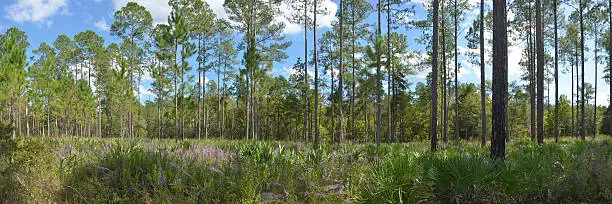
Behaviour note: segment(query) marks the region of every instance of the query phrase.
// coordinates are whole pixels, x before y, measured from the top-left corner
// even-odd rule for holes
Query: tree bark
[[[431,92],[432,96],[431,107],[431,113],[432,117],[430,122],[431,122],[430,130],[431,150],[433,152],[437,151],[438,129],[437,124],[438,116],[438,55],[438,34],[439,6],[439,0],[433,0],[434,11],[433,12],[433,36],[432,45],[433,49],[432,56],[432,71]]]
[[[356,25],[355,16],[355,4],[353,0],[351,5],[352,19],[352,50],[351,48],[352,54],[352,77],[351,104],[351,135],[351,139],[355,139],[356,137],[355,115],[355,99],[356,81],[356,77],[355,72],[356,64],[355,53],[356,55],[355,48],[355,42],[357,37],[355,33],[355,23]]]
[[[480,3],[480,37],[479,35],[480,41],[480,71],[481,79],[480,83],[481,93],[480,92],[481,98],[481,146],[484,147],[486,146],[487,121],[486,108],[486,92],[485,85],[486,81],[485,70],[485,62],[484,57],[485,59],[484,44],[484,9],[485,3],[484,5],[484,0],[481,0]]]
[[[508,86],[508,70],[507,57],[508,51],[506,17],[506,0],[493,0],[493,82],[493,106],[492,123],[493,135],[491,145],[491,157],[495,159],[504,159],[505,155],[505,141],[507,124]]]
[[[555,81],[555,133],[554,131],[555,137],[555,142],[558,142],[559,134],[559,92],[558,71],[558,22],[557,17],[558,19],[557,12],[558,8],[557,7],[558,0],[553,0],[553,4],[554,26],[554,32],[555,38],[554,36],[555,50],[555,63],[554,73]]]
[[[342,124],[343,116],[343,109],[342,105],[343,101],[343,72],[344,66],[343,59],[344,61],[343,54],[344,56],[343,50],[344,32],[343,25],[344,17],[343,19],[344,7],[344,1],[340,0],[340,12],[339,17],[340,15],[339,23],[340,29],[339,56],[339,74],[338,78],[339,82],[338,84],[339,94],[339,106],[338,104],[339,110],[339,128],[338,143],[341,143],[343,139],[343,128]]]
[[[382,126],[381,109],[381,105],[382,101],[381,96],[382,89],[381,62],[381,53],[378,53],[382,50],[377,50],[377,59],[376,78],[376,82],[377,86],[376,91],[376,110],[377,108],[376,117],[376,138],[377,148],[380,144],[380,139],[382,135],[381,124]],[[382,37],[381,32],[382,34],[381,27],[381,8],[382,10],[381,0],[378,0],[378,20],[377,39],[381,39]],[[377,45],[377,47],[381,47],[381,45]],[[377,40],[378,44],[379,40]]]
[[[319,121],[319,115],[318,117],[319,109],[319,90],[318,88],[319,84],[318,61],[317,38],[317,1],[319,0],[315,0],[314,3],[313,8],[313,25],[314,23],[313,29],[314,37],[313,43],[314,53],[314,57],[315,81],[315,96],[314,100],[315,106],[314,115],[315,137],[314,141],[315,145],[314,144],[315,148],[318,148],[320,142]]]
[[[442,19],[441,31],[442,57],[442,98],[443,108],[442,112],[443,116],[443,142],[447,144],[449,139],[448,134],[448,93],[447,95],[448,89],[448,73],[446,57],[446,38],[445,40],[446,32],[446,12],[443,1],[441,5],[442,15],[441,13]]]
[[[454,58],[455,62],[454,70],[455,78],[454,83],[455,81],[455,87],[454,85],[455,91],[454,93],[455,97],[455,138],[458,142],[459,140],[460,131],[459,116],[459,109],[458,88],[458,40],[457,42],[458,34],[458,17],[457,0],[455,0],[454,3],[454,42],[455,54]]]
[[[594,55],[595,60],[594,65],[595,70],[594,71],[595,75],[594,86],[594,107],[593,126],[593,139],[596,137],[597,133],[597,82],[598,76],[597,78],[598,64],[598,46],[597,48],[598,37],[599,36],[595,35]]]
[[[581,109],[581,138],[584,142],[586,136],[585,131],[585,101],[584,88],[585,84],[584,77],[584,41],[583,9],[583,0],[579,0],[580,6],[580,35],[581,61],[581,74],[582,72],[581,79]]]
[[[308,127],[309,121],[309,104],[310,102],[308,98],[309,85],[308,78],[308,71],[307,73],[308,67],[308,35],[307,30],[308,32],[307,25],[307,1],[304,1],[304,81],[305,85],[304,96],[305,100],[304,119],[305,137],[308,138],[309,136],[309,125]]]
[[[387,112],[388,118],[388,142],[394,142],[392,141],[393,135],[392,128],[391,123],[392,125],[392,110],[391,106],[392,102],[391,92],[392,70],[392,53],[390,39],[391,41],[391,11],[390,6],[391,2],[387,0],[387,64],[387,71],[388,69],[387,75],[388,73],[387,82],[387,96],[388,114]]]
[[[542,144],[544,134],[543,130],[544,112],[544,67],[545,63],[544,54],[543,29],[542,25],[541,2],[540,0],[536,0],[536,36],[537,58],[537,119],[537,136],[538,144]]]
[[[529,65],[529,77],[530,107],[530,131],[531,141],[535,141],[536,136],[537,132],[536,127],[536,89],[535,70],[534,66],[535,62],[534,51],[532,48],[534,47],[532,28],[533,28],[532,22],[531,9],[531,1],[530,6],[528,13],[529,23],[528,33]]]

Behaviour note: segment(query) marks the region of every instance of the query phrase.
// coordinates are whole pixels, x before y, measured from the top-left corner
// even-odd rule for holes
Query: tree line
[[[332,28],[320,34],[317,18],[330,12],[322,6],[323,0],[225,0],[224,5],[228,18],[218,18],[205,1],[170,0],[171,12],[166,23],[154,25],[151,15],[144,7],[132,2],[115,12],[110,32],[121,40],[108,42],[94,31],[88,30],[71,37],[61,34],[50,44],[43,42],[27,56],[29,45],[26,34],[13,26],[0,35],[0,123],[11,130],[11,135],[103,137],[211,138],[309,141],[314,143],[369,142],[403,142],[431,139],[432,150],[437,150],[438,134],[444,143],[454,140],[479,140],[483,147],[489,137],[492,142],[492,151],[505,148],[500,144],[512,137],[528,136],[542,144],[544,137],[579,136],[583,139],[589,134],[608,133],[612,127],[607,108],[597,105],[597,75],[593,84],[584,81],[585,60],[593,60],[595,74],[599,64],[604,64],[605,80],[609,82],[610,52],[610,2],[585,0],[567,1],[514,0],[509,2],[497,0],[472,5],[466,0],[436,0],[422,4],[393,0],[379,0],[372,4],[365,0],[340,0]],[[304,28],[304,52],[285,76],[273,71],[274,64],[288,60],[286,50],[293,44],[282,34],[286,24],[276,20],[283,6],[290,6],[293,12],[284,18]],[[473,65],[480,68],[480,83],[459,81],[461,53]],[[523,74],[520,81],[508,82],[508,60],[519,60]],[[559,71],[571,74],[571,96],[559,95]],[[140,97],[143,78],[153,80],[150,91],[155,97],[142,103]],[[521,59],[508,59],[508,46],[524,46]],[[427,49],[413,49],[407,31],[423,31],[414,41]],[[431,69],[424,82],[412,81],[414,74]],[[410,19],[418,8],[428,14],[422,19]],[[485,66],[492,67],[493,81],[486,81]],[[465,23],[471,11],[479,11],[472,23]],[[469,51],[459,52],[459,47],[467,47]],[[513,19],[506,18],[508,11],[513,13]],[[551,83],[556,93],[550,95]],[[376,20],[366,20],[374,14]],[[216,74],[216,79],[205,78]]]

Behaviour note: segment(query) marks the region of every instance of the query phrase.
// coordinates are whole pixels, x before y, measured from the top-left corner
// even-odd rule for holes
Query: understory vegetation
[[[427,143],[383,144],[379,147],[369,144],[344,144],[340,146],[321,146],[317,151],[302,143],[250,141],[204,140],[98,139],[82,138],[28,138],[6,139],[2,141],[0,151],[0,196],[5,203],[38,202],[95,203],[105,202],[118,203],[198,202],[202,203],[229,202],[253,203],[296,202],[363,202],[367,203],[464,202],[583,202],[612,203],[612,143],[607,135],[586,142],[564,138],[561,142],[540,145],[518,138],[509,144],[507,159],[503,162],[491,161],[488,147],[483,148],[471,143],[451,144],[434,153],[429,152]]]

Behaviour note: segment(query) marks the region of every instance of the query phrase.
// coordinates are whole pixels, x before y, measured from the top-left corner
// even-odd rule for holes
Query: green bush
[[[42,202],[44,202],[57,199],[57,193],[60,189],[60,184],[58,175],[52,170],[56,168],[55,157],[52,152],[51,148],[44,144],[42,140],[35,138],[19,138],[15,140],[5,139],[0,142],[0,148],[2,151],[0,154],[0,202],[5,203]]]

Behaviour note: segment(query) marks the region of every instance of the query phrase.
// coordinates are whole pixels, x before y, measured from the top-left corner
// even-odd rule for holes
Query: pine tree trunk
[[[595,35],[594,55],[595,60],[594,64],[595,68],[594,72],[595,74],[594,87],[594,107],[593,126],[593,139],[596,137],[597,133],[597,83],[598,59],[598,46],[597,48],[598,37],[599,36]]]
[[[559,136],[559,91],[558,70],[558,30],[557,1],[559,0],[553,0],[553,4],[554,26],[554,32],[555,38],[554,36],[555,50],[555,63],[554,73],[555,87],[555,133],[554,131],[555,137],[555,142],[558,142]]]
[[[455,85],[454,87],[455,89],[454,93],[455,97],[455,128],[456,140],[459,141],[459,136],[461,128],[460,129],[459,118],[459,109],[458,88],[458,40],[457,42],[458,34],[458,17],[457,0],[455,0],[454,3],[454,20],[455,28],[454,36],[455,56],[454,55],[455,64],[454,69],[455,73],[454,72],[455,81],[454,79]]]
[[[382,101],[381,96],[382,98],[381,93],[383,89],[382,87],[382,83],[381,62],[381,53],[378,53],[382,50],[378,49],[377,50],[377,58],[376,81],[377,86],[376,91],[376,109],[377,107],[376,120],[377,124],[376,125],[376,141],[378,147],[380,144],[380,139],[382,135],[381,128],[382,123],[381,112],[381,105]],[[379,0],[378,3],[378,23],[377,38],[382,38],[381,23],[381,0]],[[380,47],[381,47],[381,45],[377,45],[375,46]],[[377,40],[377,44],[378,44],[379,41]]]
[[[336,142],[335,133],[336,132],[335,125],[335,108],[334,85],[335,84],[334,71],[332,67],[331,72],[331,89],[330,93],[331,103],[331,132],[331,136],[332,142]]]
[[[541,8],[541,0],[536,0],[536,36],[537,58],[537,136],[538,144],[542,144],[544,135],[543,128],[544,114],[544,64],[545,66],[544,52],[543,31]]]
[[[431,92],[432,96],[431,107],[431,122],[430,129],[431,151],[434,152],[437,150],[438,130],[438,96],[438,42],[438,34],[439,6],[439,0],[433,0],[434,11],[433,12],[433,33],[432,48],[433,46],[432,71]]]
[[[317,0],[315,0],[314,3],[314,13],[313,11],[314,18],[313,22],[314,26],[313,25],[314,38],[313,42],[314,52],[314,57],[315,85],[314,83],[315,88],[314,105],[315,105],[314,112],[314,123],[315,129],[314,148],[318,148],[320,142],[319,129],[319,86],[318,60],[317,39]]]
[[[197,89],[198,87],[197,93],[201,93],[202,95],[198,94],[198,101],[197,120],[196,124],[197,128],[198,140],[202,139],[201,138],[201,120],[202,106],[203,91],[202,87],[203,87],[201,72],[202,74],[202,64],[199,59],[198,62],[198,84]],[[201,38],[198,41],[198,55],[203,58],[201,59],[205,61],[205,57],[203,55],[202,57],[201,49],[202,51],[201,42],[203,40],[202,36],[198,36]],[[202,92],[199,91],[202,90]]]
[[[484,147],[486,146],[487,121],[486,108],[486,92],[485,85],[486,81],[485,70],[485,62],[484,57],[485,59],[484,44],[484,9],[485,3],[484,5],[484,0],[480,0],[480,36],[479,34],[480,41],[480,73],[481,79],[480,83],[481,93],[480,92],[481,98],[481,146]]]
[[[580,5],[580,37],[581,59],[581,74],[582,72],[581,79],[581,108],[580,106],[581,112],[581,138],[584,142],[585,138],[585,106],[585,99],[584,88],[585,84],[584,77],[584,63],[585,59],[584,54],[584,38],[583,7],[583,1],[581,0],[579,1]]]
[[[442,84],[443,90],[442,90],[443,116],[443,139],[444,143],[448,143],[449,138],[448,135],[448,92],[448,82],[447,84],[448,78],[448,73],[446,57],[446,38],[445,40],[446,32],[446,13],[444,7],[444,2],[442,2],[442,12],[441,16],[442,16],[441,34],[442,52]]]
[[[356,30],[355,25],[356,24],[355,17],[355,6],[353,1],[351,5],[352,27],[352,50],[351,48],[352,56],[352,66],[351,64],[352,72],[352,78],[351,99],[351,137],[352,139],[356,139],[355,112],[355,100],[356,80],[356,76],[355,72],[356,64],[356,59],[355,53],[356,55],[355,46],[356,48],[355,42],[357,37],[355,31]]]
[[[391,87],[392,75],[392,53],[390,39],[391,41],[391,11],[390,6],[391,2],[389,0],[387,3],[387,64],[387,70],[388,75],[387,80],[387,98],[388,114],[387,112],[388,118],[388,142],[393,142],[392,137],[393,139],[392,125],[391,127],[392,121],[392,112],[391,103],[392,105],[391,91],[392,85]]]
[[[307,25],[307,1],[304,1],[304,35],[304,85],[305,83],[304,92],[304,100],[305,104],[304,113],[304,122],[305,138],[309,138],[309,104],[310,102],[308,97],[308,93],[310,86],[309,87],[308,76],[308,39],[307,30],[308,32]]]
[[[505,141],[507,124],[508,86],[508,69],[507,58],[508,51],[506,17],[506,0],[493,0],[493,82],[493,105],[492,124],[493,134],[491,144],[491,157],[495,159],[505,159]]]
[[[344,57],[343,49],[344,37],[344,33],[343,24],[344,20],[343,16],[344,10],[344,0],[340,0],[340,5],[339,24],[340,28],[339,57],[339,73],[338,77],[339,83],[338,81],[339,97],[338,105],[339,109],[339,128],[338,143],[342,143],[343,137],[343,109],[342,105],[343,101],[343,72],[344,66],[343,59],[344,61],[343,55]]]
[[[218,64],[217,71],[217,80],[215,84],[216,84],[217,94],[217,117],[218,129],[218,133],[220,138],[223,138],[223,135],[221,125],[221,93],[220,86],[221,80],[220,80],[222,61],[220,57]],[[219,48],[217,49],[221,49],[221,34],[219,37]],[[221,55],[221,51],[220,54],[218,55]]]
[[[534,56],[535,56],[533,48],[534,46],[532,29],[533,27],[532,23],[531,10],[531,1],[530,6],[528,14],[529,22],[529,27],[527,37],[528,35],[529,63],[529,81],[530,103],[530,131],[531,141],[535,141],[536,136],[537,132],[536,127],[536,106],[535,75],[535,70],[534,66],[535,62]]]

